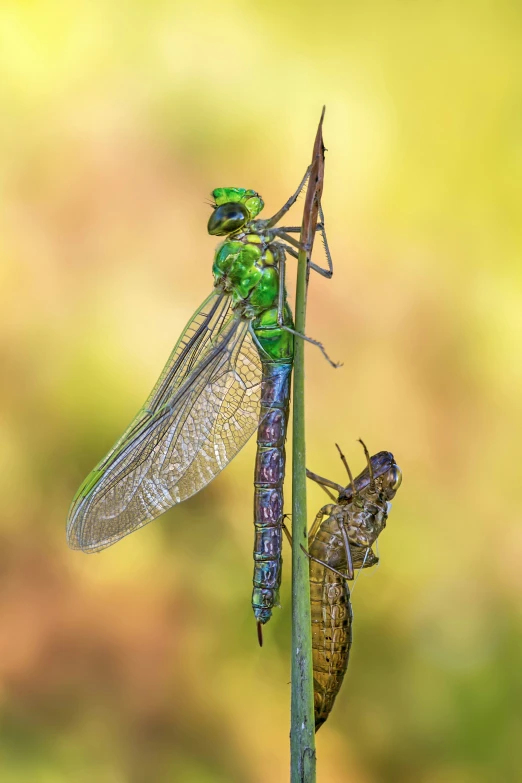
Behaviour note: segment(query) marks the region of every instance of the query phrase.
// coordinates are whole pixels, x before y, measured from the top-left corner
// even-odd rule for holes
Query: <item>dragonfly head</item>
[[[208,234],[219,236],[225,236],[238,230],[260,213],[264,206],[263,200],[255,191],[242,188],[217,188],[212,193],[215,205],[214,210],[208,222]]]

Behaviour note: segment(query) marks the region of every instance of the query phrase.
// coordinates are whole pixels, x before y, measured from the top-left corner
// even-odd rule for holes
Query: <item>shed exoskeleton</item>
[[[350,484],[344,488],[340,485],[307,471],[308,476],[319,483],[334,500],[335,496],[327,488],[338,490],[337,502],[324,505],[317,514],[309,534],[310,577],[315,726],[317,731],[329,716],[347,669],[352,638],[353,615],[348,580],[353,580],[355,569],[371,567],[379,561],[372,548],[385,526],[392,500],[401,484],[402,474],[391,453],[382,451],[370,458],[367,448],[361,440],[367,459],[367,467],[354,481],[344,455],[339,451],[349,474]]]

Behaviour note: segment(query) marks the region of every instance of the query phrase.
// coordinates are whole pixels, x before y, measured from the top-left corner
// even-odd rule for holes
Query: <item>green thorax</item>
[[[252,327],[260,346],[272,360],[279,361],[291,360],[293,356],[293,337],[277,325],[277,311],[279,295],[279,266],[280,252],[277,246],[272,246],[273,234],[269,231],[256,231],[253,226],[248,226],[243,230],[237,231],[229,236],[216,251],[213,267],[215,286],[228,293],[232,297],[234,307],[241,316],[252,320]],[[287,303],[285,291],[284,304],[284,322],[286,326],[293,327],[292,315]]]
[[[275,253],[270,246],[270,237],[257,232],[247,233],[240,231],[230,235],[216,251],[213,267],[215,285],[230,294],[236,307],[245,313],[246,317],[253,318],[277,303],[279,290],[278,249],[274,247]]]
[[[231,297],[234,309],[240,317],[251,320],[252,328],[262,360],[289,363],[293,358],[293,336],[278,325],[277,316],[280,283],[279,268],[284,256],[273,231],[267,228],[267,221],[255,219],[264,206],[262,198],[255,191],[238,188],[218,188],[213,191],[214,209],[208,224],[208,230],[211,235],[227,237],[216,251],[213,265],[214,283],[216,288],[226,293]],[[292,315],[284,293],[284,325],[293,328]]]

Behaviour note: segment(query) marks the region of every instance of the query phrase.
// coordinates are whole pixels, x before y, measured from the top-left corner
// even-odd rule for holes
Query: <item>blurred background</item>
[[[211,263],[216,241],[206,234],[210,190],[233,184],[259,190],[273,213],[294,190],[308,164],[320,109],[325,104],[326,181],[323,201],[335,267],[333,281],[312,277],[307,330],[345,365],[334,372],[314,348],[307,349],[308,466],[324,476],[346,481],[333,442],[340,441],[355,471],[365,465],[356,438],[363,436],[372,451],[392,450],[405,475],[380,546],[381,566],[361,575],[354,595],[355,629],[350,669],[331,717],[317,737],[318,780],[330,783],[484,783],[521,780],[522,531],[520,507],[521,345],[522,8],[518,2],[434,2],[300,3],[183,2],[4,0],[0,7],[0,349],[1,353],[0,694],[0,777],[3,783],[257,783],[289,779],[290,617],[288,549],[281,603],[259,649],[250,607],[254,441],[207,489],[143,530],[92,558],[66,549],[65,520],[70,500],[86,474],[115,441],[148,394],[187,318],[212,287]],[[327,499],[316,486],[309,486],[309,520]]]

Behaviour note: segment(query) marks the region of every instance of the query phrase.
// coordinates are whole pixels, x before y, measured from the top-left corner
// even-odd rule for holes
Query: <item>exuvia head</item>
[[[238,230],[260,213],[264,206],[263,200],[255,191],[242,188],[217,188],[211,194],[214,201],[214,209],[208,221],[208,234],[219,236],[225,236]]]
[[[402,483],[402,473],[399,467],[395,462],[394,458],[386,471],[377,477],[374,476],[372,461],[365,443],[360,438],[359,440],[365,452],[370,479],[368,490],[371,494],[375,494],[387,501],[391,501]]]
[[[388,471],[381,476],[375,481],[380,485],[379,488],[386,501],[391,501],[394,497],[402,482],[402,471],[394,461],[388,470]]]
[[[364,442],[359,440],[364,450],[367,462],[367,467],[355,481],[346,460],[339,446],[337,447],[350,479],[350,483],[340,494],[340,499],[351,501],[360,506],[364,505],[364,500],[373,497],[382,501],[391,501],[402,483],[402,473],[393,456],[390,452],[380,452],[371,458]]]

